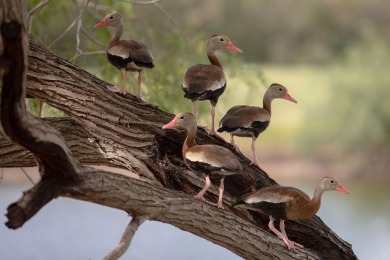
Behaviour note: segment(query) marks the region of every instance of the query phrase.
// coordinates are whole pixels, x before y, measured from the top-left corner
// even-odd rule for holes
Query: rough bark
[[[1,30],[0,49],[0,106],[1,124],[0,129],[9,140],[28,149],[34,156],[40,170],[41,180],[31,189],[25,192],[19,200],[8,207],[7,226],[14,228],[20,227],[54,197],[63,196],[92,202],[124,210],[130,214],[168,223],[220,245],[246,259],[356,259],[351,246],[340,238],[317,217],[301,222],[288,222],[286,227],[291,239],[305,245],[305,249],[289,252],[278,239],[267,232],[268,217],[251,213],[241,208],[230,208],[234,198],[246,191],[276,183],[267,174],[248,164],[249,160],[236,153],[232,147],[219,139],[210,137],[202,130],[198,131],[198,142],[222,145],[234,151],[244,167],[243,173],[226,179],[224,201],[226,210],[221,210],[201,202],[189,196],[199,191],[205,180],[185,168],[181,156],[181,147],[184,137],[184,131],[162,131],[161,126],[173,117],[169,114],[130,95],[124,96],[116,95],[106,90],[106,83],[83,70],[30,42],[27,77],[26,81],[27,45],[24,2],[1,0],[0,23]],[[141,180],[83,166],[80,162],[85,153],[74,153],[60,133],[47,123],[26,113],[24,102],[25,86],[29,95],[40,98],[47,103],[64,111],[76,122],[77,127],[69,133],[84,141],[74,144],[75,150],[80,149],[89,139],[94,141],[85,146],[105,164],[125,168],[139,176]],[[216,200],[219,192],[214,188],[208,194],[210,200]],[[7,143],[8,149],[15,149]]]
[[[72,154],[77,158],[80,163],[87,165],[96,165],[115,166],[108,161],[103,155],[93,136],[88,135],[84,128],[74,120],[71,118],[44,118],[41,120],[58,130],[64,138]],[[14,144],[0,133],[0,167],[29,167],[36,166],[36,161],[34,155],[28,150],[18,145]]]

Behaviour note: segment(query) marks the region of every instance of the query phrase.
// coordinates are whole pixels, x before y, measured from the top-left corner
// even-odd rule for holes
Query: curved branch
[[[94,137],[105,158],[113,164],[127,168],[143,178],[139,180],[125,176],[84,167],[74,158],[60,133],[49,125],[27,113],[24,106],[25,71],[27,48],[25,22],[24,24],[25,10],[22,1],[0,1],[6,11],[0,14],[1,41],[0,66],[0,111],[2,131],[11,140],[29,149],[36,157],[42,178],[32,189],[23,193],[22,197],[8,208],[7,216],[9,220],[6,224],[11,228],[19,228],[53,198],[63,196],[84,200],[124,210],[132,215],[146,216],[150,219],[165,222],[205,238],[230,250],[246,259],[303,259],[317,259],[321,258],[338,259],[356,259],[350,245],[342,240],[317,217],[301,222],[289,222],[286,228],[295,230],[289,233],[292,239],[305,245],[306,249],[295,252],[288,251],[278,239],[266,232],[267,217],[254,214],[242,209],[233,209],[229,206],[236,197],[248,189],[261,187],[276,183],[267,174],[248,164],[248,159],[236,153],[233,147],[216,138],[210,138],[203,129],[198,132],[199,143],[213,143],[227,147],[235,153],[243,165],[244,173],[227,179],[225,185],[225,210],[223,211],[194,199],[190,194],[196,193],[205,181],[186,168],[181,158],[181,149],[184,133],[180,131],[163,132],[160,127],[171,119],[171,115],[130,95],[118,96],[105,89],[106,83],[43,49],[31,44],[28,77],[28,92],[53,106],[63,110],[85,128],[88,134]],[[218,189],[213,189],[207,195],[212,199],[218,197]]]
[[[72,154],[80,163],[90,165],[96,165],[115,166],[109,160],[105,158],[103,153],[100,148],[98,141],[93,136],[88,134],[83,127],[71,118],[43,118],[41,120],[58,130],[64,138]],[[32,153],[24,148],[11,142],[0,134],[0,167],[29,167],[36,166],[36,161]]]
[[[29,25],[29,29],[28,31],[30,35],[31,27],[31,21],[34,14],[39,11],[51,2],[51,0],[42,0],[42,1],[29,11],[27,18],[27,24]]]
[[[123,0],[121,1],[126,2],[139,5],[149,5],[157,3],[162,0]]]
[[[159,4],[158,5],[158,1],[154,2],[153,5],[157,8],[163,13],[167,16],[168,19],[172,24],[175,28],[177,28],[180,35],[183,38],[187,48],[187,53],[191,52],[190,51],[189,43],[188,38],[174,18]]]
[[[123,235],[120,242],[115,249],[108,254],[104,259],[107,260],[115,260],[122,256],[126,251],[130,245],[131,241],[139,227],[141,225],[147,220],[147,217],[143,216],[134,215],[128,226],[127,226]]]
[[[48,47],[49,48],[50,48],[67,33],[73,28],[75,24],[79,22],[79,21],[83,16],[85,12],[87,7],[90,0],[85,0],[83,4],[85,5],[79,14],[73,22],[69,25],[67,29],[65,29],[63,33],[56,38]],[[76,47],[76,54],[77,52],[77,45]],[[78,29],[77,28],[79,34],[79,27]]]
[[[158,181],[154,187],[144,192],[157,189],[156,185],[161,184],[171,189],[180,190],[194,195],[203,185],[203,180],[185,168],[180,153],[185,133],[172,131],[168,132],[161,131],[161,126],[170,120],[172,116],[129,95],[124,97],[108,92],[105,87],[106,83],[77,68],[72,64],[55,56],[43,49],[31,43],[30,48],[30,59],[27,90],[31,95],[41,98],[53,106],[62,109],[84,127],[88,135],[94,136],[106,159],[114,165],[127,168],[140,176]],[[292,239],[303,244],[313,252],[318,250],[320,255],[331,257],[354,258],[349,244],[343,241],[327,227],[319,218],[315,217],[307,221],[288,223],[286,228]],[[228,205],[233,202],[234,198],[248,189],[269,185],[275,182],[256,168],[248,165],[248,159],[236,153],[245,168],[245,174],[227,178],[225,188],[226,192],[225,201]],[[245,211],[235,210],[236,218],[243,218],[248,222],[267,230],[267,218],[255,215]],[[120,196],[125,202],[127,197],[111,194],[105,199],[98,195],[103,191],[96,190],[97,194],[92,193],[92,186],[84,197],[70,192],[67,196],[92,201],[104,205],[106,199]],[[198,133],[198,142],[203,143],[213,143],[224,146],[235,152],[232,146],[217,139],[210,137],[201,129]],[[169,219],[158,219],[199,235],[199,225],[194,228],[171,218]],[[219,196],[214,188],[208,195],[213,199]],[[141,185],[132,183],[127,185],[140,189]],[[220,227],[217,222],[211,222],[213,226]],[[105,179],[104,184],[110,183],[111,179]],[[135,197],[131,190],[127,196]],[[213,214],[209,212],[213,218],[219,219]],[[191,218],[204,218],[200,215]],[[143,167],[134,167],[137,163]],[[123,209],[130,213],[131,209]],[[140,213],[146,213],[144,208]],[[199,219],[199,223],[206,221]],[[117,182],[114,187],[119,187]],[[79,185],[74,188],[79,190]],[[116,206],[110,204],[106,206]]]
[[[2,42],[4,47],[1,55],[2,65],[0,68],[0,74],[2,77],[0,84],[1,90],[1,105],[0,109],[2,130],[9,139],[33,152],[40,166],[46,174],[50,175],[57,171],[57,167],[60,165],[65,168],[58,172],[67,178],[73,178],[69,172],[73,172],[77,170],[78,164],[71,155],[65,141],[60,137],[61,135],[53,128],[27,113],[24,100],[25,96],[25,91],[24,86],[26,78],[27,51],[28,47],[26,33],[26,27],[24,22],[25,12],[16,11],[12,9],[10,10],[12,18],[3,20],[1,27]],[[24,6],[17,1],[11,7],[26,11]]]
[[[138,215],[146,216],[150,219],[170,224],[204,238],[228,249],[245,259],[320,259],[317,255],[312,252],[299,249],[296,253],[286,250],[283,243],[276,237],[271,235],[243,219],[236,217],[229,207],[225,210],[220,210],[181,192],[154,185],[151,183],[111,173],[99,173],[100,179],[93,178],[97,172],[83,172],[81,185],[77,187],[68,186],[61,191],[62,195],[124,210],[134,216]]]

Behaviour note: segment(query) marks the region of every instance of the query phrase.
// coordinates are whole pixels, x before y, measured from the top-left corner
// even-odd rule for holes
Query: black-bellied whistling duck
[[[266,130],[270,123],[271,115],[271,104],[274,99],[279,98],[285,99],[295,103],[298,102],[290,96],[286,87],[280,84],[274,83],[267,90],[264,95],[263,102],[263,108],[254,106],[239,105],[237,106],[231,107],[220,121],[219,125],[222,126],[216,131],[221,132],[229,132],[231,136],[231,143],[239,152],[239,148],[234,140],[234,136],[248,137],[252,137],[252,144],[251,146],[253,157],[251,164],[257,165],[260,169],[256,154],[255,143],[260,133]]]
[[[162,127],[163,129],[176,128],[183,128],[187,130],[187,136],[183,145],[182,150],[183,159],[188,167],[196,173],[201,174],[205,177],[206,182],[204,187],[195,197],[203,201],[207,202],[204,197],[205,192],[207,191],[211,184],[210,177],[220,178],[219,195],[218,202],[217,204],[209,203],[215,205],[219,208],[223,208],[222,204],[222,200],[224,189],[224,178],[227,176],[238,173],[242,170],[242,166],[231,151],[226,148],[216,145],[198,145],[195,140],[197,129],[197,125],[196,118],[190,113],[181,113],[176,115],[172,121]]]
[[[338,181],[331,177],[324,177],[317,185],[312,199],[302,191],[296,188],[276,185],[266,187],[256,191],[241,196],[232,206],[244,204],[248,210],[257,211],[270,216],[269,217],[270,221],[268,225],[271,230],[281,239],[282,239],[290,251],[296,246],[303,248],[303,246],[288,239],[285,229],[284,221],[287,219],[290,220],[302,220],[310,218],[316,214],[320,207],[322,194],[326,191],[334,190],[345,193],[350,193]],[[276,229],[273,223],[275,219],[280,219],[280,228],[281,232]]]
[[[215,115],[215,107],[219,98],[225,90],[226,86],[226,79],[223,68],[216,55],[217,50],[224,49],[241,53],[242,51],[233,44],[227,36],[221,35],[213,35],[209,40],[207,46],[207,55],[211,64],[200,64],[194,65],[188,69],[183,79],[182,88],[185,93],[184,97],[192,100],[193,104],[193,113],[196,118],[197,110],[197,101],[210,100],[211,106],[211,129],[209,132],[210,135],[215,135],[214,121]]]
[[[98,28],[110,26],[116,28],[116,32],[114,37],[109,43],[107,51],[107,58],[110,63],[117,68],[122,71],[123,81],[122,79],[121,89],[111,86],[107,88],[114,92],[120,92],[121,94],[125,94],[124,88],[127,76],[127,71],[138,72],[138,83],[137,98],[141,99],[141,94],[142,72],[144,68],[153,68],[154,66],[151,52],[145,44],[141,42],[133,40],[119,40],[123,33],[123,21],[121,16],[116,13],[111,13],[104,18],[101,22],[94,26]]]

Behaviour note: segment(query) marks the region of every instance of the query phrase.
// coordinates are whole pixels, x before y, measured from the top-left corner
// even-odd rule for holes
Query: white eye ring
[[[110,16],[109,19],[112,20],[115,18],[112,16]]]

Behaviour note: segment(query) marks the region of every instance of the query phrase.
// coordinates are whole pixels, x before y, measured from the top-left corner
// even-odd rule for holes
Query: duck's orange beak
[[[100,28],[108,26],[108,23],[106,18],[103,19],[103,20],[94,26],[94,28]]]
[[[287,91],[283,97],[285,99],[295,103],[298,103],[294,98],[293,99]]]
[[[335,188],[336,191],[342,192],[348,194],[349,194],[349,191],[343,187],[340,183],[338,183]]]
[[[162,127],[162,129],[166,129],[173,128],[178,126],[176,119],[175,117],[174,119],[167,124]]]
[[[231,42],[229,41],[226,45],[226,46],[225,48],[234,52],[241,53],[242,53],[242,50],[237,47]]]

